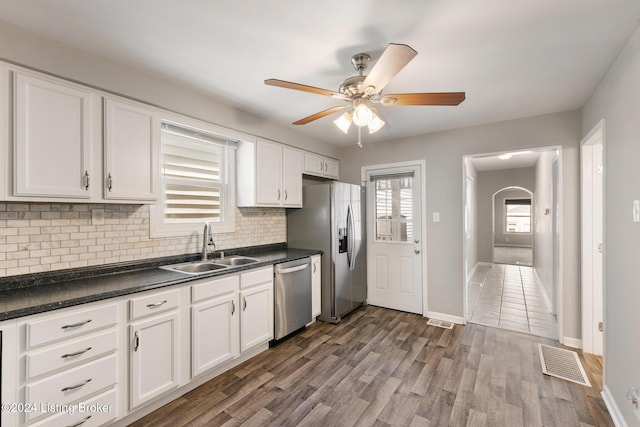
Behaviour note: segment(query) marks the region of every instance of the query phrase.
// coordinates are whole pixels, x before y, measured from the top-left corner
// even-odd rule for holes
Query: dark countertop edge
[[[300,252],[296,255],[283,257],[246,265],[238,266],[223,270],[219,270],[197,275],[188,275],[175,279],[130,287],[117,290],[99,293],[81,297],[27,307],[0,313],[0,322],[6,321],[41,313],[110,299],[142,292],[164,288],[204,279],[213,278],[230,274],[235,274],[245,270],[255,269],[283,262],[295,260],[324,253],[320,250],[289,248],[280,244],[230,250],[224,250],[225,255],[236,255],[249,254],[256,256],[260,253],[266,253],[286,250]],[[135,270],[155,270],[161,266],[175,263],[174,259],[194,258],[190,255],[185,256],[156,258],[154,262],[146,263],[146,267],[126,268],[118,271],[122,273]],[[117,280],[117,271],[111,271],[100,276],[111,275]],[[87,278],[99,276],[93,273],[82,278]],[[77,276],[66,280],[78,280]],[[257,247],[261,252],[254,251]],[[32,287],[39,286],[40,284],[30,286]],[[126,265],[135,263],[122,263]],[[156,261],[163,260],[164,262]]]

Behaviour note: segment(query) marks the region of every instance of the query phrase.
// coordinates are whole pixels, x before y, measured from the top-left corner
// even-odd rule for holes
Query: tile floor
[[[549,338],[557,339],[557,328],[556,317],[549,312],[542,293],[541,284],[537,283],[533,269],[525,266],[498,264],[492,264],[488,269],[486,276],[480,287],[471,280],[468,286],[468,299],[470,315],[469,322],[522,332]]]

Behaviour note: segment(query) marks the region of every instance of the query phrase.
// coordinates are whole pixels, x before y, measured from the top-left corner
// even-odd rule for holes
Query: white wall
[[[492,256],[493,248],[492,249],[493,239],[492,234],[494,225],[493,222],[493,195],[498,191],[508,186],[517,186],[533,191],[534,181],[534,171],[532,167],[478,172],[478,260],[481,262],[493,262]],[[500,209],[500,212],[496,212],[498,217],[502,218],[502,213]],[[501,196],[497,196],[497,201],[501,202]],[[530,237],[527,242],[530,244]]]
[[[563,271],[564,293],[564,335],[570,337],[580,337],[579,285],[578,281],[579,269],[579,173],[580,113],[574,111],[466,128],[391,141],[381,144],[367,144],[365,138],[364,149],[357,149],[355,139],[352,147],[344,149],[341,154],[341,179],[349,182],[360,183],[360,166],[390,163],[418,159],[426,159],[427,254],[428,310],[462,317],[464,308],[463,293],[464,282],[463,247],[463,156],[468,155],[560,145],[563,150],[563,181],[564,229],[563,244],[565,267]],[[441,221],[437,223],[431,221],[432,212],[440,212]]]
[[[640,223],[632,223],[632,201],[640,199],[640,119],[640,30],[636,30],[582,111],[582,136],[586,135],[600,119],[605,118],[605,233],[604,250],[605,264],[605,341],[604,358],[605,384],[629,426],[639,424],[625,396],[629,386],[640,387],[640,341],[637,327],[640,296],[639,270],[640,250]]]
[[[534,212],[535,221],[534,224],[534,269],[541,281],[553,308],[554,284],[553,259],[553,225],[552,221],[555,208],[553,205],[553,177],[552,164],[553,160],[556,155],[555,151],[547,151],[542,153],[536,164],[535,169]],[[545,215],[545,209],[549,209],[549,213]]]
[[[469,278],[471,272],[478,261],[478,237],[477,214],[477,172],[473,164],[470,159],[466,159],[465,166],[465,177],[467,184],[465,200],[465,207],[467,215],[466,226],[467,226],[465,247],[466,253],[466,277]]]

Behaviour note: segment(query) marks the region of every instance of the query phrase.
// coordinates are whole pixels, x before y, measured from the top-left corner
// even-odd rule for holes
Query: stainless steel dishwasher
[[[275,264],[274,268],[275,278],[275,340],[279,340],[294,331],[303,327],[312,320],[311,283],[311,262],[309,257],[301,259]]]

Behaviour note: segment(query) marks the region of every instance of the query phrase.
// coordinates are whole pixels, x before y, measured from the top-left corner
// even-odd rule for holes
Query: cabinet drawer
[[[25,402],[39,404],[53,403],[66,404],[81,399],[116,383],[117,375],[115,354],[65,371],[42,380],[26,385]],[[27,422],[42,414],[31,412],[27,414]]]
[[[77,403],[73,405],[73,413],[71,411],[63,412],[31,425],[31,427],[58,427],[62,426],[95,427],[104,425],[115,418],[117,415],[117,397],[116,390],[113,389],[85,401]]]
[[[236,291],[239,285],[239,277],[235,275],[215,280],[210,280],[192,285],[191,290],[191,302],[194,303]]]
[[[178,288],[170,291],[144,296],[130,300],[130,320],[138,319],[150,315],[164,312],[175,308],[179,306],[180,298],[180,293]]]
[[[70,342],[61,343],[52,348],[40,351],[35,351],[26,355],[26,381],[37,376],[63,368],[70,367],[77,365],[86,360],[94,358],[116,350],[117,344],[117,332],[113,330]]]
[[[74,311],[68,314],[47,318],[32,322],[26,323],[27,344],[27,348],[35,347],[40,345],[83,334],[116,324],[117,318],[117,304],[110,305],[81,311]]]
[[[256,270],[241,274],[241,288],[244,289],[255,285],[273,281],[273,267],[272,266],[265,268]]]

